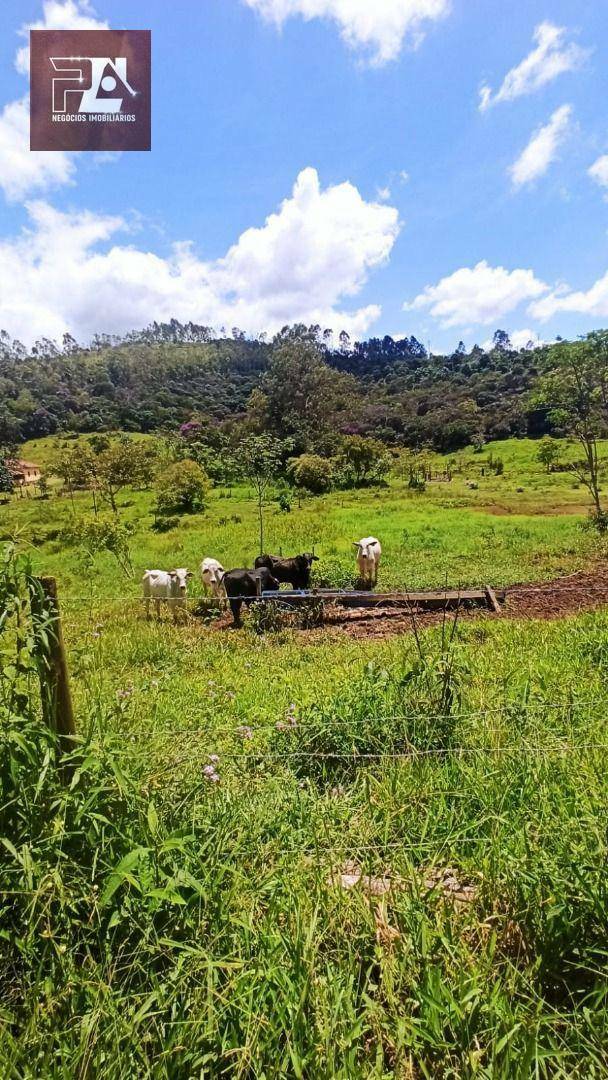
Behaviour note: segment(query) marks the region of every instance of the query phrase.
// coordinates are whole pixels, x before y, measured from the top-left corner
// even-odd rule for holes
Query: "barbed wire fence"
[[[551,759],[581,755],[603,755],[608,751],[608,741],[578,741],[562,737],[546,743],[533,742],[466,744],[425,747],[410,742],[405,731],[399,750],[317,750],[301,748],[221,749],[221,761],[238,765],[272,767],[317,763],[322,765],[343,764],[363,773],[372,768],[414,766],[424,762],[445,762],[481,758],[488,762],[507,757],[511,759]],[[61,752],[68,755],[77,738],[57,591],[53,579],[40,579],[24,574],[30,611],[22,598],[11,607],[5,597],[5,612],[0,621],[0,632],[9,614],[14,617],[19,646],[29,648],[39,676],[41,709],[45,721],[58,733]],[[279,846],[281,856],[312,856],[322,861],[341,854],[382,856],[389,851],[420,856],[426,851],[435,858],[456,845],[494,843],[494,836],[487,833],[455,832],[426,841],[423,837],[414,842],[377,836],[372,843],[346,834],[331,837],[321,822],[322,837],[303,837],[301,844],[286,844],[283,836],[258,838],[257,846],[227,843],[226,852],[232,857],[261,855],[265,847]],[[400,711],[363,716],[334,716],[333,721],[347,729],[389,723],[429,722],[449,720],[474,721],[514,712],[528,714],[552,711],[572,716],[578,710],[605,710],[608,700],[600,697],[569,698],[558,701],[507,700],[481,709],[445,712]],[[154,742],[170,741],[173,751],[214,734],[213,730],[199,727],[154,731]],[[473,799],[478,793],[444,786],[434,789],[420,789],[420,798]],[[142,599],[137,597],[66,597],[65,603],[121,602],[128,600],[141,607]],[[165,768],[147,778],[155,781],[181,764],[173,756]],[[255,735],[276,732],[276,723],[256,724]],[[199,782],[189,792],[189,801],[194,805],[206,780]],[[151,734],[140,728],[134,736],[136,742]],[[501,824],[498,816],[485,824],[491,829]],[[192,762],[192,746],[181,761]],[[199,745],[199,753],[208,755],[207,748]],[[221,834],[214,841],[221,844]]]

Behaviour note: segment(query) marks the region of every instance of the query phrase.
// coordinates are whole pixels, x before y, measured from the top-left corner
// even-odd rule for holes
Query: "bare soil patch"
[[[492,503],[476,506],[474,509],[497,516],[565,516],[572,515],[589,516],[589,503],[568,503],[546,504],[522,502],[520,503]]]
[[[608,565],[601,564],[593,568],[549,581],[517,584],[506,588],[506,600],[500,615],[488,610],[479,608],[461,609],[459,619],[471,620],[481,617],[491,619],[555,619],[608,607]],[[377,608],[370,610],[341,611],[327,622],[355,638],[381,638],[411,632],[414,624],[423,628],[441,623],[444,618],[453,619],[453,612],[409,612],[401,610]]]

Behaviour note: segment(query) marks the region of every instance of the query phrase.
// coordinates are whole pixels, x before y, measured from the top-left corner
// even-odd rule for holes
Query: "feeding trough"
[[[348,608],[403,608],[409,610],[447,610],[463,607],[485,606],[496,612],[500,612],[500,602],[504,602],[506,594],[504,589],[493,590],[489,585],[481,588],[456,590],[387,592],[383,593],[369,591],[349,590],[316,589],[268,591],[262,592],[260,598],[265,601],[278,601],[283,604],[295,607],[315,600]]]

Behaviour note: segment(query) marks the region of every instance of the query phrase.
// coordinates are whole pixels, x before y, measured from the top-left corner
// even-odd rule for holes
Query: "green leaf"
[[[157,812],[153,802],[149,802],[147,813],[148,826],[153,837],[157,836],[159,828],[159,820]]]
[[[146,847],[137,847],[127,854],[117,865],[110,875],[108,881],[100,899],[100,906],[103,907],[107,905],[116,891],[124,881],[128,878],[132,884],[136,884],[135,880],[130,873],[139,862],[141,858],[149,853],[150,849]]]

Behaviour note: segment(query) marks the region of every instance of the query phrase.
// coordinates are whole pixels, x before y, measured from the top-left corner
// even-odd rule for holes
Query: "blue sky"
[[[608,21],[599,0],[532,0],[509,6],[498,0],[278,0],[97,0],[93,6],[78,0],[2,0],[0,31],[0,326],[25,340],[70,331],[83,340],[96,330],[120,332],[169,315],[261,333],[300,318],[361,336],[386,333],[413,334],[438,350],[489,339],[497,326],[545,340],[579,334],[608,323],[608,78],[605,61]],[[25,143],[27,81],[19,29],[30,24],[67,27],[99,23],[115,28],[151,28],[153,45],[153,151],[120,155],[31,155]]]

